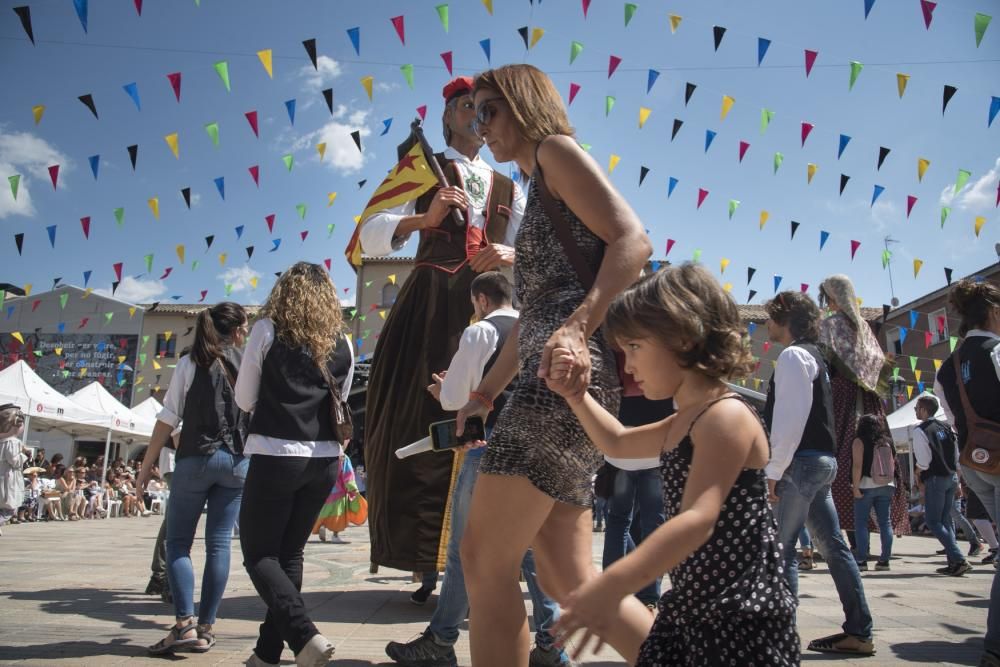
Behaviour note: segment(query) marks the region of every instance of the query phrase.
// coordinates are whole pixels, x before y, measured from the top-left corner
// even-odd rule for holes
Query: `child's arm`
[[[863,495],[860,488],[860,484],[863,470],[863,443],[859,438],[855,438],[852,444],[852,490],[855,498],[861,498]]]

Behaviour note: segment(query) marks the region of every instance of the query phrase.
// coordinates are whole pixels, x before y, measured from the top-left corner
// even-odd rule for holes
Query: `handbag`
[[[335,436],[338,442],[345,444],[353,438],[353,432],[354,428],[352,412],[347,402],[341,396],[339,387],[326,366],[321,366],[320,370],[324,380],[327,384],[331,399],[330,416]]]
[[[538,187],[539,197],[567,258],[574,269],[580,282],[585,290],[589,291],[595,282],[596,277],[580,251],[570,231],[569,222],[556,203],[544,180],[541,168],[536,159],[536,169],[533,177]],[[623,351],[616,349],[614,351],[618,369],[618,374],[622,390],[622,395],[626,397],[643,396],[642,391],[632,375],[625,371],[625,360]]]
[[[959,457],[960,464],[984,473],[995,475],[1000,474],[1000,423],[985,419],[976,414],[969,401],[962,377],[958,350],[952,356],[956,379],[965,417],[967,436]]]

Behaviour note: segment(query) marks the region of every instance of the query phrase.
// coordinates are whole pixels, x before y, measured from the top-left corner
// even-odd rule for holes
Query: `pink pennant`
[[[766,353],[768,352],[771,346],[771,345],[770,341],[764,341],[763,346],[763,352]]]
[[[201,290],[200,292],[200,296],[199,303],[203,302],[207,296],[208,290]]]
[[[621,57],[611,55],[609,59],[608,78],[610,79],[622,61]]]
[[[1000,181],[998,181],[997,192],[995,207],[1000,207]]]
[[[42,299],[38,299],[33,302],[32,306],[31,311],[34,312],[40,304]]]
[[[128,348],[127,347],[127,339],[121,338],[123,339],[119,339],[118,344],[119,348],[124,349]]]
[[[273,227],[275,219],[275,214],[270,214],[265,217],[269,233],[273,233]]]
[[[405,33],[404,16],[401,15],[390,19],[402,44],[405,46]]]
[[[907,211],[906,215],[908,219],[913,207],[918,200],[917,196],[909,195],[907,197]]]
[[[582,6],[584,18],[586,19],[591,1],[592,0],[582,0]]]
[[[926,0],[921,0],[920,3],[922,13],[926,28],[929,30],[933,16],[933,12],[936,7],[937,3]]]
[[[574,83],[570,83],[569,99],[568,104],[572,104],[581,87],[579,84]]]
[[[163,280],[167,278],[171,273],[172,271],[172,267],[166,267],[164,274],[160,276],[159,280]]]
[[[810,123],[804,122],[801,125],[801,146],[803,146],[806,140],[813,129],[814,125]]]
[[[324,264],[326,267],[328,271],[330,271],[332,262],[331,258],[328,258],[324,259]]]
[[[259,189],[259,165],[255,165],[248,168],[250,174]]]
[[[245,117],[250,125],[253,132],[254,132],[255,136],[259,138],[258,120],[257,111],[253,110],[245,113]]]
[[[113,264],[113,268],[116,275],[116,280],[120,282],[122,278],[122,273],[123,265],[122,261],[117,263]]]
[[[813,50],[806,49],[804,53],[805,53],[805,69],[807,78],[810,74],[816,59],[818,52]]]
[[[181,88],[181,72],[175,72],[167,75],[176,98],[177,102],[181,101],[180,100]]]
[[[91,220],[89,216],[81,217],[80,221],[85,238],[89,240],[90,224]]]
[[[141,16],[142,10],[143,0],[134,0],[134,4],[138,15]]]
[[[696,208],[700,209],[700,207],[709,194],[708,190],[699,187],[698,195],[697,204]]]
[[[674,239],[670,239],[668,238],[666,243],[665,256],[669,255],[670,252],[672,248],[675,244],[675,240]]]
[[[925,348],[929,348],[931,345],[933,341],[933,336],[932,332],[928,331],[926,332],[925,333]]]
[[[937,330],[942,336],[944,332],[945,322],[945,316],[937,316]]]
[[[416,108],[416,110],[422,121],[426,118],[427,107],[426,105],[422,105]]]
[[[307,238],[308,234],[308,230],[300,232],[301,241],[302,240],[303,241]]]
[[[89,321],[89,317],[83,317],[81,321],[78,326],[78,329],[81,329],[85,327]]]
[[[54,191],[56,189],[59,171],[59,165],[55,165],[48,167],[48,170],[53,187]]]
[[[800,285],[800,289],[802,293],[804,293],[808,292],[809,285],[806,283],[801,283]]]
[[[440,54],[441,57],[444,62],[450,76],[453,75],[453,56],[452,51],[448,51]]]
[[[378,304],[374,303],[370,305],[369,312],[373,311],[378,309]]]
[[[739,162],[742,163],[746,152],[750,146],[748,142],[740,140],[739,145]]]
[[[851,240],[851,259],[853,260],[857,251],[861,244],[861,242],[857,240]]]

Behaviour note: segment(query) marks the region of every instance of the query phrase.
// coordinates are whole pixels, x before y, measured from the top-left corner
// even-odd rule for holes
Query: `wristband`
[[[490,411],[494,410],[494,405],[493,400],[489,398],[485,393],[474,391],[469,394],[469,400],[477,400],[483,404]]]

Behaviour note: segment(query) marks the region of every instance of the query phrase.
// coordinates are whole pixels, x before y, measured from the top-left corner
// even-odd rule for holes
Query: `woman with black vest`
[[[175,428],[183,421],[180,442],[177,449],[166,518],[166,562],[169,585],[175,608],[176,622],[169,635],[149,648],[153,655],[181,651],[206,652],[215,644],[213,629],[217,610],[228,580],[232,531],[238,515],[247,468],[243,447],[246,430],[246,416],[236,405],[233,388],[241,361],[240,349],[246,337],[248,320],[244,307],[232,302],[223,302],[204,310],[198,315],[194,342],[190,353],[178,361],[144,457],[137,483],[137,488],[144,489],[150,478],[151,469]],[[198,624],[194,624],[194,574],[190,553],[199,520],[207,502],[205,538],[206,557],[201,588]]]
[[[343,318],[336,290],[326,271],[320,265],[298,262],[279,277],[251,332],[236,388],[237,404],[252,414],[246,448],[250,463],[240,519],[240,532],[245,568],[268,610],[248,666],[278,665],[285,642],[295,652],[296,665],[326,666],[335,649],[310,620],[301,596],[303,549],[321,507],[336,480],[346,438],[339,438],[332,412],[335,400],[346,397],[351,385],[354,363],[352,346],[342,332]]]
[[[981,464],[993,463],[1000,440],[1000,423],[1000,305],[1000,287],[984,280],[964,279],[954,286],[949,296],[950,306],[961,318],[959,333],[965,338],[949,358],[943,363],[936,376],[934,391],[950,421],[957,429],[959,450],[964,451],[969,437],[970,420],[988,428],[992,424],[992,452],[980,447],[969,453],[973,462]],[[1000,520],[1000,475],[983,472],[965,464],[961,470],[967,484],[983,503],[987,512],[994,521]],[[1000,578],[995,577],[992,586],[984,649],[980,664],[990,667],[1000,667]]]

